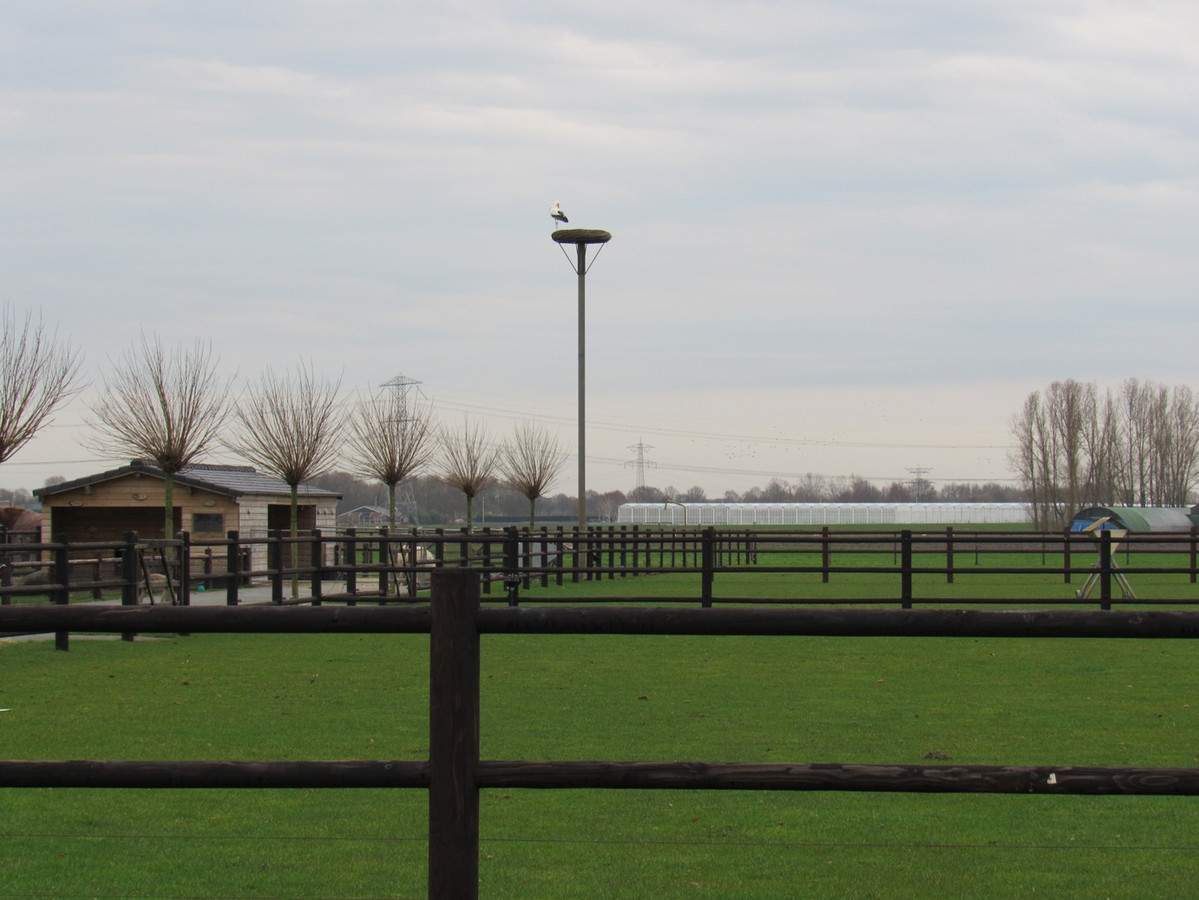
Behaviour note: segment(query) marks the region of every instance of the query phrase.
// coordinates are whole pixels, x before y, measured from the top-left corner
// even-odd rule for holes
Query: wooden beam
[[[430,700],[428,897],[472,900],[478,896],[479,791],[476,779],[480,744],[480,643],[476,619],[480,598],[479,574],[466,569],[441,569],[432,574],[432,618],[430,664]]]

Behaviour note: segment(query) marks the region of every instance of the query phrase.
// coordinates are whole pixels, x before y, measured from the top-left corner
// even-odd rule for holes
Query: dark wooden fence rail
[[[480,760],[480,646],[482,634],[508,633],[887,636],[1182,639],[1199,638],[1199,611],[1029,611],[947,610],[544,607],[481,607],[480,575],[476,570],[444,568],[433,573],[429,605],[356,607],[246,606],[10,606],[0,609],[0,629],[31,631],[290,633],[430,633],[430,751],[428,760],[404,761],[333,760],[327,761],[0,761],[0,788],[421,788],[429,791],[429,897],[473,898],[478,896],[479,791],[485,788],[802,790],[1079,795],[1199,795],[1199,767],[972,766],[604,761]]]

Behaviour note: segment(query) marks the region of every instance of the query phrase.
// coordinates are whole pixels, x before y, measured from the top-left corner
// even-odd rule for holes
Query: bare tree
[[[20,316],[7,302],[0,313],[0,464],[9,459],[29,441],[48,422],[54,409],[78,391],[81,356],[67,341],[58,339],[57,331],[47,331],[40,318],[35,319],[30,311]]]
[[[190,350],[180,346],[168,352],[157,337],[149,338],[143,334],[139,344],[127,351],[103,381],[103,390],[91,406],[95,421],[90,423],[98,436],[88,443],[101,453],[127,457],[131,455],[152,460],[164,473],[164,537],[170,541],[174,535],[174,476],[215,444],[230,412],[230,379],[222,380],[218,374],[219,359],[213,356],[209,344],[197,341]]]
[[[439,440],[440,448],[439,479],[462,492],[466,498],[466,522],[468,532],[473,528],[473,498],[494,483],[498,459],[498,453],[482,425],[464,419],[461,429],[441,432]]]
[[[436,451],[436,433],[432,420],[430,404],[422,401],[412,402],[401,392],[385,388],[369,398],[361,399],[348,421],[349,441],[353,467],[356,474],[382,482],[388,489],[389,524],[393,529],[396,525],[396,487],[429,463]]]
[[[1127,379],[1115,394],[1109,390],[1101,397],[1094,385],[1068,381],[1052,383],[1043,395],[1034,391],[1011,422],[1015,446],[1010,459],[1032,504],[1034,524],[1042,528],[1061,528],[1082,504],[1113,503],[1124,505],[1186,505],[1199,473],[1199,401],[1191,389]]]
[[[1012,417],[1011,428],[1016,443],[1010,454],[1010,462],[1028,494],[1034,528],[1047,530],[1055,525],[1059,516],[1056,500],[1056,457],[1052,447],[1048,419],[1040,392],[1034,391],[1028,395],[1020,412]]]
[[[608,521],[615,521],[620,506],[626,502],[625,494],[617,489],[598,495],[596,499],[596,513]]]
[[[257,466],[278,476],[290,486],[290,524],[292,569],[298,566],[298,489],[300,484],[330,470],[336,463],[343,439],[342,428],[346,416],[339,409],[340,381],[326,381],[317,377],[310,366],[300,363],[292,373],[280,376],[268,369],[261,375],[257,384],[238,405],[236,434],[227,443],[231,449]],[[298,596],[298,575],[292,574],[292,597]]]
[[[1178,385],[1171,392],[1168,420],[1163,431],[1170,438],[1161,449],[1163,461],[1163,499],[1168,505],[1185,506],[1189,499],[1189,494],[1199,472],[1199,398],[1192,389],[1184,385]]]
[[[1095,389],[1093,385],[1085,385],[1073,379],[1052,382],[1045,394],[1045,404],[1060,476],[1058,488],[1065,516],[1073,516],[1085,495],[1084,473],[1088,467],[1083,457],[1088,424],[1096,419]]]
[[[566,454],[556,436],[531,422],[525,422],[517,426],[511,439],[499,449],[498,465],[506,481],[529,500],[530,528],[534,527],[536,500],[544,495],[559,473],[566,459]]]

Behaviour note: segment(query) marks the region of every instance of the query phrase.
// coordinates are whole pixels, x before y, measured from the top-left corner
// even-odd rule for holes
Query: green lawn
[[[1159,641],[550,636],[484,636],[482,756],[497,759],[683,759],[717,761],[1051,765],[1199,765],[1199,704],[1194,643]],[[1168,897],[1188,895],[1199,872],[1199,800],[1188,798],[1106,798],[822,793],[824,792],[484,791],[481,814],[481,895],[524,898],[1026,897]],[[65,655],[46,643],[0,644],[0,736],[0,757],[15,759],[423,759],[427,753],[428,636],[195,635],[123,642],[75,639]],[[0,897],[307,898],[423,897],[425,892],[427,808],[424,791],[216,791],[0,790]],[[564,587],[572,595],[676,590],[689,576],[657,576]]]

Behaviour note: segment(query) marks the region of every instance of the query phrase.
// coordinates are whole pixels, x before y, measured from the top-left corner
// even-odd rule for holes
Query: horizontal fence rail
[[[480,789],[579,789],[836,791],[887,793],[980,793],[1080,795],[1100,796],[1120,794],[1199,796],[1199,769],[1162,767],[935,766],[925,765],[795,764],[610,761],[481,761],[476,763],[474,784]],[[429,788],[430,764],[424,761],[341,761],[250,761],[0,761],[0,787],[16,788],[159,789],[338,789]]]
[[[161,631],[279,633],[430,633],[430,747],[428,761],[0,761],[0,787],[177,788],[417,788],[429,791],[429,897],[478,897],[479,790],[483,788],[789,790],[1085,795],[1199,795],[1199,768],[895,765],[605,761],[509,761],[480,759],[480,639],[483,634],[691,634],[1076,638],[1132,638],[1189,639],[1199,637],[1199,611],[792,609],[482,607],[480,574],[474,570],[444,568],[433,572],[431,604],[420,607],[331,607],[11,606],[0,609],[0,630]]]
[[[1021,611],[924,609],[720,608],[640,608],[595,606],[559,607],[479,608],[476,618],[481,634],[568,634],[806,636],[1190,639],[1199,637],[1199,611],[1151,610],[1138,611],[1036,610]],[[429,633],[435,604],[407,607],[313,607],[295,606],[199,607],[78,605],[67,607],[11,607],[0,609],[0,630],[123,633]]]

